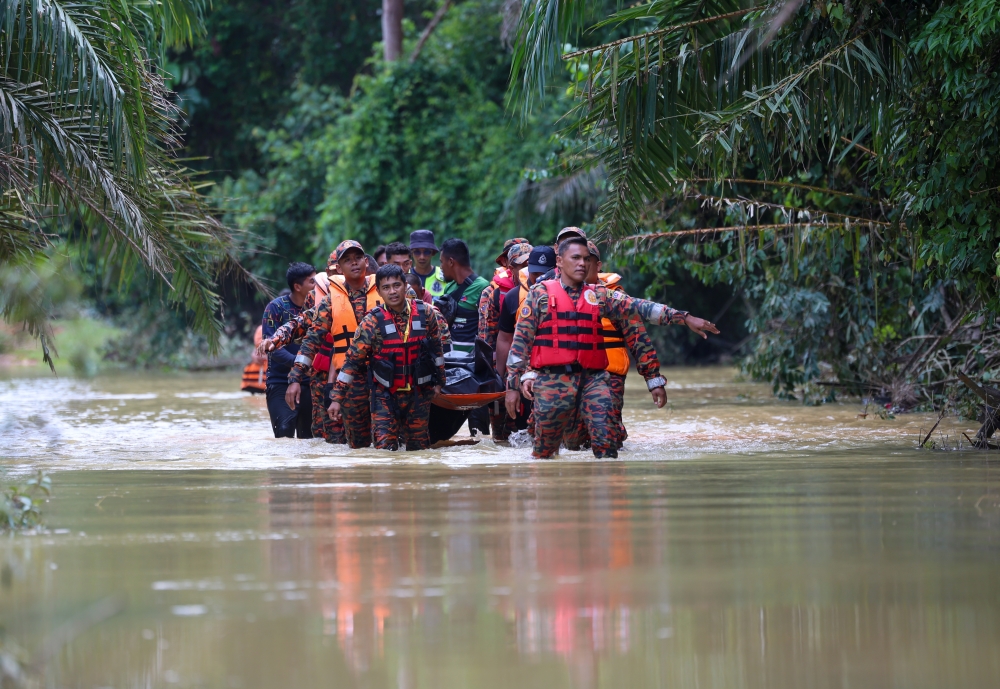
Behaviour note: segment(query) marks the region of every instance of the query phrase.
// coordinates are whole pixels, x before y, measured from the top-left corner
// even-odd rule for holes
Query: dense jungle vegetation
[[[3,109],[5,197],[0,240],[4,318],[44,333],[48,316],[79,307],[112,320],[126,335],[112,343],[108,357],[134,365],[197,365],[241,357],[245,333],[262,307],[262,294],[243,268],[276,290],[288,260],[323,262],[332,245],[348,235],[371,245],[401,238],[420,226],[469,240],[480,272],[508,235],[547,241],[566,223],[585,226],[616,250],[605,262],[625,271],[630,289],[718,320],[725,335],[712,345],[697,344],[677,329],[655,332],[664,362],[677,363],[736,357],[752,377],[772,382],[776,393],[818,403],[840,390],[880,392],[898,406],[966,404],[954,385],[958,370],[989,380],[1000,372],[996,325],[998,264],[996,110],[999,1],[656,0],[632,5],[574,0],[477,0],[404,3],[396,60],[387,60],[381,2],[337,0],[92,1],[75,5],[7,0],[0,30],[5,51],[3,97],[23,110]],[[18,114],[38,110],[41,102],[50,110],[36,122]],[[84,154],[52,139],[63,132]]]

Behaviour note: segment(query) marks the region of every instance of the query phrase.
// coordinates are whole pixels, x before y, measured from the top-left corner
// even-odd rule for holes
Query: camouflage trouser
[[[354,449],[369,447],[372,443],[372,415],[370,393],[366,375],[355,375],[354,381],[350,385],[342,403],[342,421],[349,446]]]
[[[314,438],[323,438],[328,442],[341,444],[345,442],[343,423],[330,420],[327,412],[328,402],[325,398],[325,389],[328,373],[324,371],[318,371],[311,369],[309,375],[309,389],[312,406],[312,433]]]
[[[597,458],[617,457],[617,445],[608,426],[611,409],[611,396],[608,385],[608,373],[604,371],[588,371],[574,374],[552,374],[539,372],[534,385],[534,416],[535,422],[534,445],[534,457],[549,458],[557,452],[564,437],[577,419],[581,420],[591,440],[591,449]]]
[[[624,399],[625,376],[608,372],[608,386],[610,393],[610,408],[608,420],[608,431],[616,447],[621,448],[628,435],[623,423],[622,414]],[[590,437],[586,424],[578,413],[566,430],[563,441],[567,449],[574,450],[591,448]]]
[[[373,394],[372,403],[372,424],[376,449],[397,450],[402,446],[408,451],[428,449],[430,445],[430,439],[428,421],[434,392],[432,387],[424,386],[413,392],[391,394],[385,387],[377,386]]]

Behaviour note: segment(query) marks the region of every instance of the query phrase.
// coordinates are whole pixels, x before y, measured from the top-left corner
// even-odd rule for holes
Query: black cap
[[[411,250],[416,249],[430,249],[436,252],[440,250],[435,244],[434,232],[424,229],[413,231],[410,235],[410,243],[409,247]]]
[[[529,273],[545,273],[555,268],[556,260],[556,255],[554,250],[548,246],[538,246],[531,251],[528,261],[528,269]]]

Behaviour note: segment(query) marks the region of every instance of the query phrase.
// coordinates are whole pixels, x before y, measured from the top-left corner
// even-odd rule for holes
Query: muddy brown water
[[[2,640],[36,656],[57,629],[84,620],[96,601],[125,600],[117,616],[78,627],[45,665],[40,687],[396,688],[729,687],[1000,687],[1000,458],[976,452],[917,451],[915,437],[934,423],[931,414],[860,419],[856,400],[814,408],[775,400],[766,387],[736,382],[730,369],[671,370],[670,410],[656,411],[642,388],[629,388],[626,417],[631,436],[619,461],[597,461],[585,453],[564,453],[555,461],[533,462],[528,449],[483,445],[409,454],[346,450],[320,442],[271,439],[263,400],[233,391],[238,377],[118,375],[94,379],[10,378],[0,380],[0,457],[10,480],[41,467],[52,474],[56,492],[44,507],[47,533],[0,539],[0,560],[8,567],[0,588]],[[938,431],[939,444],[949,446],[976,425],[948,419]]]

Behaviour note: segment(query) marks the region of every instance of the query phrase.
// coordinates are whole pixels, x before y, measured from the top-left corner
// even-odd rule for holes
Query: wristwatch
[[[661,387],[665,387],[667,383],[666,379],[660,375],[656,377],[648,380],[647,382],[647,386],[650,391],[656,388]]]

